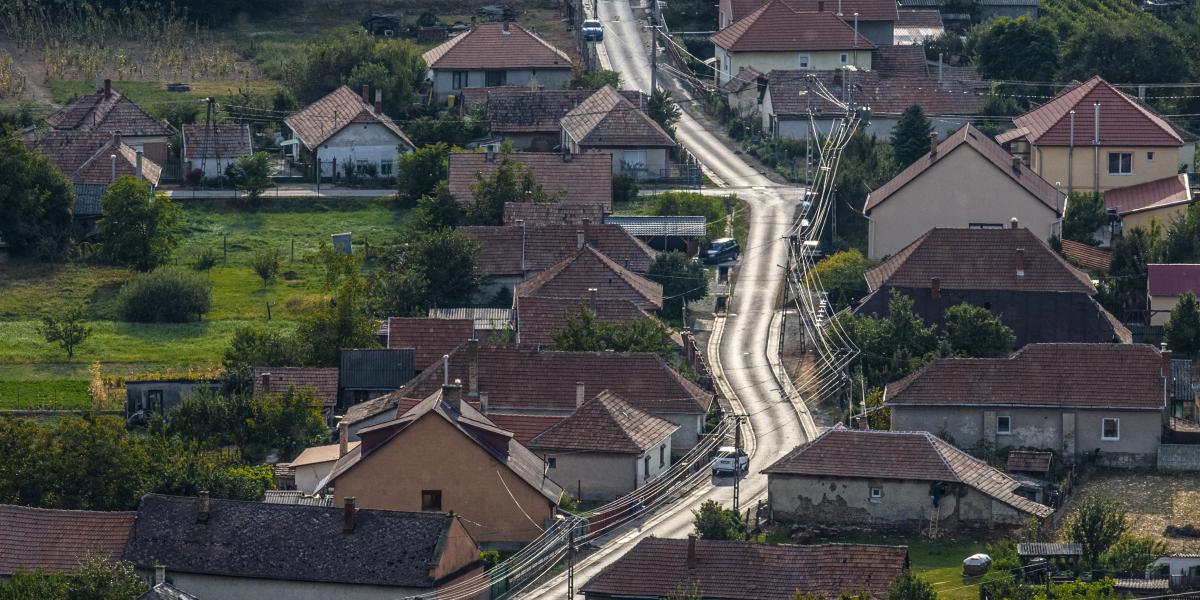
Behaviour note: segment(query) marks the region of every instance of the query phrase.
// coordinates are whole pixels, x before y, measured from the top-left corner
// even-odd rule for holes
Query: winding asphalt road
[[[802,188],[777,185],[740,159],[724,141],[710,133],[685,111],[677,126],[678,138],[712,173],[751,205],[751,227],[719,345],[720,367],[739,412],[748,415],[754,450],[749,473],[742,481],[740,496],[743,511],[766,493],[766,477],[758,472],[816,433],[810,414],[799,415],[795,406],[785,398],[767,360],[771,324],[784,282],[784,271],[779,265],[786,264],[786,241],[796,205],[801,201]],[[645,537],[682,538],[694,530],[691,511],[710,498],[727,507],[732,504],[732,481],[728,479],[701,486],[686,498],[660,510],[635,529],[630,528],[599,539],[600,549],[586,557],[576,569],[576,590]],[[628,0],[595,0],[605,29],[604,49],[611,69],[621,72],[623,88],[651,89],[648,50],[641,31],[647,22],[636,20]],[[527,597],[562,599],[568,593],[565,578],[561,576],[530,592]],[[676,88],[674,97],[686,106],[687,97]],[[667,83],[665,75],[660,71],[659,84]]]

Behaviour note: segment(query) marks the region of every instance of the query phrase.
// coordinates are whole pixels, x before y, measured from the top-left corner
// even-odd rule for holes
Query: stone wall
[[[1168,444],[1161,444],[1158,449],[1157,466],[1159,470],[1168,471],[1200,471],[1200,445]]]

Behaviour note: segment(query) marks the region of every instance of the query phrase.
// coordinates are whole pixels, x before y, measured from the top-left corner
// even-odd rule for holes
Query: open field
[[[1166,543],[1170,552],[1200,552],[1200,538],[1169,537],[1164,533],[1167,525],[1200,527],[1200,473],[1159,473],[1140,470],[1104,470],[1091,475],[1080,490],[1081,497],[1091,494],[1107,494],[1121,504],[1128,512],[1130,532],[1155,537]]]

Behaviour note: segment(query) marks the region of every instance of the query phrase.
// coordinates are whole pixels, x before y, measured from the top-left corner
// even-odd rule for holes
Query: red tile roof
[[[786,544],[772,545],[739,541],[668,539],[649,537],[641,540],[637,545],[582,586],[581,590],[588,598],[666,598],[681,589],[699,588],[705,597],[732,600],[790,600],[797,592],[824,598],[836,598],[843,592],[865,592],[873,598],[886,598],[889,585],[909,567],[906,547],[833,544],[802,546]],[[688,553],[691,542],[695,544],[694,559],[689,566]]]
[[[35,139],[26,141],[27,146],[45,155],[73,184],[108,184],[112,182],[113,163],[112,156],[116,156],[116,176],[136,175],[136,150],[123,141],[117,146],[112,134],[96,131],[49,131]],[[143,155],[143,176],[153,185],[158,185],[163,167]]]
[[[184,159],[221,158],[242,157],[253,153],[249,126],[245,124],[185,124],[182,128],[182,141],[184,148]]]
[[[1026,229],[960,229],[934,228],[866,273],[865,277],[872,292],[884,286],[930,289],[934,278],[938,278],[943,289],[999,290],[1095,293],[1089,277],[1069,264],[1040,239]]]
[[[572,69],[572,63],[567,54],[515,23],[484,23],[447,41],[424,53],[423,57],[430,70],[444,70],[449,69],[470,70],[501,69],[505,70],[528,69]]]
[[[534,297],[521,297],[517,299],[519,333],[521,343],[550,348],[554,344],[553,335],[566,326],[568,316],[579,311],[581,305],[588,305],[588,294],[572,298]],[[642,318],[650,318],[646,312],[640,309],[631,301],[625,299],[610,298],[595,302],[590,308],[596,313],[596,317],[600,322],[630,323]]]
[[[1054,455],[1053,452],[1025,451],[1014,450],[1009,453],[1006,464],[1006,470],[1012,472],[1045,473],[1049,471]]]
[[[1015,494],[1020,484],[997,469],[971,456],[927,432],[863,431],[836,427],[825,432],[809,443],[800,446],[762,472],[770,476],[797,476],[934,481],[962,483],[1018,510],[1041,517],[1049,516],[1053,510]]]
[[[19,571],[25,572],[40,571],[55,573],[74,572],[89,558],[94,556],[111,561],[119,561],[133,525],[135,512],[107,512],[76,510],[57,510],[8,505],[0,505],[0,576],[9,576]]]
[[[512,432],[513,438],[522,444],[529,446],[529,441],[543,432],[562,421],[564,417],[556,416],[542,416],[532,415],[487,413],[487,418],[501,428]],[[478,402],[472,402],[472,405],[478,407]]]
[[[472,152],[450,153],[448,167],[448,188],[460,204],[468,205],[475,200],[471,187],[480,176],[490,176],[505,160],[529,166],[536,183],[549,195],[561,195],[561,201],[568,204],[600,205],[605,210],[611,210],[612,184],[612,155],[604,153],[589,153],[570,155],[568,159],[558,153],[515,153],[507,155],[496,155],[491,159],[484,153]]]
[[[869,194],[864,205],[864,213],[869,215],[871,211],[909,183],[917,179],[927,170],[935,166],[948,155],[961,147],[970,148],[981,158],[1009,177],[1030,195],[1057,214],[1061,214],[1061,208],[1065,196],[1051,184],[1027,167],[1013,168],[1011,155],[999,145],[968,123],[937,145],[936,153],[928,153],[906,168],[892,179]]]
[[[843,0],[841,4],[843,17],[848,20],[852,19],[855,12],[859,13],[859,22],[872,21],[896,21],[898,17],[897,12],[897,3],[893,0]],[[728,7],[733,23],[739,20],[766,4],[767,0],[721,0],[720,4],[723,8]],[[814,12],[823,9],[836,13],[838,6],[838,0],[826,0],[823,8],[820,0],[787,0],[788,5],[799,11]]]
[[[522,221],[527,225],[576,225],[586,223],[603,223],[605,213],[607,212],[605,204],[588,204],[576,202],[549,202],[533,203],[527,202],[521,203],[505,202],[503,219],[505,225],[518,225],[517,221]]]
[[[1094,135],[1094,103],[1100,103],[1100,144],[1106,146],[1134,146],[1145,147],[1182,145],[1183,141],[1170,124],[1154,112],[1099,77],[1095,76],[1082,84],[1065,89],[1053,99],[1013,120],[1016,126],[1028,130],[1024,136],[1034,145],[1049,146],[1070,146],[1070,111],[1075,109],[1074,143],[1078,145],[1090,144]]]
[[[84,95],[79,97],[45,118],[47,123],[54,130],[95,131],[107,133],[120,132],[126,137],[169,136],[175,131],[165,120],[160,121],[152,117],[139,106],[120,92],[114,89],[107,99],[102,92]]]
[[[581,298],[589,295],[591,289],[597,289],[595,294],[598,304],[610,299],[627,300],[643,310],[661,309],[663,301],[662,285],[639,275],[625,268],[594,248],[586,245],[559,263],[518,284],[514,292],[517,297]]]
[[[794,8],[783,0],[773,0],[748,15],[709,37],[715,45],[733,52],[785,52],[835,50],[870,49],[876,46],[860,33],[856,35],[854,28],[832,12],[806,11],[802,8]],[[896,10],[893,4],[892,15],[894,19]]]
[[[299,390],[310,388],[317,399],[327,407],[332,407],[337,403],[339,368],[299,367],[254,367],[255,392],[275,394],[284,392],[293,386]],[[269,375],[268,379],[269,389],[264,389],[264,375]]]
[[[1112,259],[1112,252],[1101,248],[1070,240],[1062,240],[1062,255],[1070,262],[1078,267],[1089,271],[1104,272],[1108,270]]]
[[[606,86],[594,93],[560,120],[563,132],[581,148],[626,148],[633,147],[666,148],[675,146],[675,142],[666,131],[640,108],[610,86]]]
[[[552,135],[557,139],[561,130],[560,119],[593,94],[593,90],[532,90],[527,86],[503,86],[488,88],[469,88],[462,90],[464,108],[468,109],[481,105],[486,106],[489,129],[493,135],[530,134]],[[618,92],[640,108],[644,108],[649,99],[645,94],[637,90],[622,91]]]
[[[655,252],[619,225],[586,224],[582,225],[498,226],[471,226],[459,228],[479,243],[480,251],[476,266],[481,276],[518,276],[528,272],[539,272],[553,266],[577,251],[579,232],[583,233],[584,243],[603,253],[614,261],[634,272],[645,273],[655,259]]]
[[[594,452],[639,455],[661,444],[678,429],[677,425],[636,408],[608,390],[604,390],[591,400],[587,401],[568,417],[532,439],[528,445],[533,450],[589,451]]]
[[[1110,190],[1104,193],[1103,197],[1106,209],[1116,209],[1119,214],[1123,215],[1153,210],[1190,203],[1192,199],[1188,175],[1182,172],[1176,175],[1131,186]]]
[[[415,365],[418,371],[426,369],[439,363],[444,356],[474,336],[473,321],[468,319],[450,319],[391,317],[388,320],[388,340],[387,345],[388,349],[411,348],[415,350]]]
[[[1200,264],[1148,264],[1147,269],[1147,285],[1148,293],[1152,296],[1178,296],[1188,292],[1200,296]]]
[[[400,144],[410,149],[415,147],[411,141],[391,118],[384,114],[375,112],[373,104],[369,104],[357,93],[344,85],[285,119],[286,124],[307,148],[314,149],[351,124],[379,124],[395,135]]]
[[[1008,357],[984,359],[942,358],[935,359],[913,375],[888,385],[885,390],[886,404],[893,406],[1006,406],[1029,407],[1110,408],[1130,410],[1162,410],[1165,402],[1162,358],[1152,346],[1125,344],[1051,344],[1030,344]]]

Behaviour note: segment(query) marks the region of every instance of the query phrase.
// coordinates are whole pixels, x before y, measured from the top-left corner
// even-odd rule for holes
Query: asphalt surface
[[[814,434],[811,415],[803,420],[792,403],[785,398],[767,360],[770,326],[783,286],[786,242],[796,205],[801,201],[802,188],[777,185],[740,159],[724,141],[710,133],[685,111],[677,126],[678,138],[712,173],[751,205],[751,228],[721,338],[719,350],[720,367],[740,409],[748,418],[753,437],[747,445],[754,448],[749,474],[741,481],[740,499],[743,512],[766,495],[766,478],[760,471]],[[706,500],[713,499],[728,507],[732,502],[732,478],[720,478],[700,487],[687,497],[657,512],[635,528],[628,527],[598,541],[600,549],[585,557],[575,571],[576,590],[645,537],[682,538],[693,531],[693,510]],[[648,47],[643,42],[644,21],[636,20],[627,0],[597,0],[599,17],[606,28],[603,50],[612,69],[621,73],[623,88],[651,89]],[[561,576],[529,593],[525,597],[563,599],[567,593],[566,579]],[[688,98],[675,89],[674,97],[686,104]],[[668,82],[660,70],[659,87]]]

